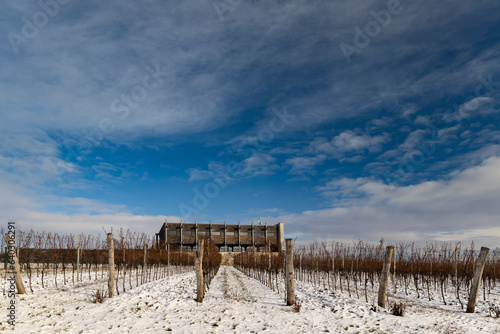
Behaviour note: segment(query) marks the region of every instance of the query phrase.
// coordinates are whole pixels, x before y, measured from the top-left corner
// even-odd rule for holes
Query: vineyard
[[[397,291],[398,286],[404,288],[404,294],[408,296],[410,288],[414,290],[418,298],[431,298],[431,290],[440,292],[443,304],[448,305],[444,293],[451,288],[462,308],[464,307],[463,301],[469,294],[475,269],[475,263],[478,253],[473,244],[465,248],[459,243],[454,245],[445,243],[439,244],[429,244],[424,248],[417,248],[414,243],[397,245],[391,268],[393,290]],[[385,247],[382,240],[378,246],[359,241],[350,245],[322,242],[299,247],[294,250],[294,279],[330,289],[348,293],[351,298],[352,293],[359,299],[361,294],[366,302],[370,302],[368,298],[368,286],[373,290],[377,287],[384,263]],[[278,283],[284,272],[284,258],[282,254],[275,256],[248,253],[238,256],[235,265],[248,275],[260,280],[264,284],[276,291],[281,290]],[[500,249],[494,249],[489,255],[482,275],[483,301],[487,298],[500,282]]]
[[[283,311],[287,308],[287,271],[285,253],[251,251],[233,254],[234,268],[222,266],[224,256],[208,238],[201,237],[203,248],[193,251],[167,245],[157,247],[154,239],[143,233],[119,230],[112,233],[113,257],[110,258],[110,241],[99,235],[78,235],[28,231],[16,231],[16,252],[27,293],[23,299],[36,301],[29,306],[37,310],[38,295],[48,299],[47,293],[67,292],[85,296],[84,301],[93,305],[88,307],[106,309],[108,304],[123,300],[124,304],[139,292],[144,299],[150,299],[150,291],[171,295],[170,301],[157,296],[153,299],[159,309],[174,307],[193,313],[195,305],[210,305],[219,309],[225,303],[269,303],[261,301],[267,298],[274,298],[271,303]],[[479,252],[474,244],[464,246],[459,243],[428,243],[422,248],[413,243],[402,243],[395,245],[388,270],[390,281],[386,296],[388,309],[377,308],[377,291],[382,278],[387,246],[382,239],[377,245],[359,241],[348,244],[328,241],[293,246],[293,278],[296,288],[296,300],[292,304],[292,314],[285,312],[282,317],[308,316],[321,317],[313,312],[319,308],[325,311],[323,323],[333,325],[330,321],[359,323],[360,319],[374,316],[387,322],[386,330],[380,332],[390,332],[394,308],[398,304],[408,308],[415,308],[414,316],[431,312],[452,312],[455,323],[464,312],[473,286]],[[481,292],[478,299],[479,318],[470,320],[472,324],[485,322],[485,328],[499,328],[500,320],[495,317],[500,301],[500,249],[489,250],[480,281]],[[0,256],[4,261],[3,272],[6,281],[7,247],[6,239],[2,238]],[[104,296],[102,305],[94,299],[96,291]],[[113,276],[112,294],[105,286]],[[6,283],[4,285],[2,301],[6,301]],[[195,272],[203,276],[200,299],[200,279]],[[353,319],[344,312],[360,315]],[[414,328],[422,326],[416,320]],[[173,322],[181,326],[178,319]],[[304,323],[305,328],[311,324]]]
[[[33,292],[32,281],[33,274],[40,278],[42,289],[46,284],[46,276],[50,275],[57,289],[60,285],[58,276],[62,276],[62,285],[74,285],[81,282],[98,281],[108,277],[108,242],[99,235],[74,235],[70,234],[60,235],[56,233],[36,232],[32,230],[27,232],[17,231],[18,240],[16,250],[22,272],[26,274],[29,291]],[[174,274],[178,274],[193,270],[194,256],[192,252],[184,251],[178,247],[165,247],[165,249],[154,249],[153,238],[143,233],[120,230],[114,239],[115,286],[117,295],[134,287],[166,277]],[[204,265],[204,270],[206,274],[207,290],[210,280],[215,274],[221,261],[221,257],[216,247],[208,241],[205,246],[207,256]],[[4,262],[4,275],[7,263],[6,240],[2,238],[0,245],[2,251],[0,255]],[[0,229],[1,235],[5,235],[4,230]]]
[[[404,293],[408,296],[408,290],[413,288],[418,298],[431,298],[430,289],[439,290],[441,294],[443,305],[447,304],[444,293],[451,286],[457,298],[463,309],[461,294],[468,296],[475,270],[474,266],[479,253],[475,248],[473,243],[468,249],[459,244],[429,244],[424,248],[417,248],[414,243],[396,245],[391,269],[394,292],[398,286],[404,287]],[[379,280],[384,261],[385,247],[382,240],[379,245],[371,245],[360,241],[352,245],[332,244],[328,245],[324,242],[311,245],[299,249],[294,261],[297,269],[296,278],[342,291],[344,285],[347,285],[347,291],[350,295],[352,285],[357,298],[361,298],[358,286],[363,288],[365,301],[368,302],[367,291],[368,284],[373,289]],[[490,252],[482,276],[483,295],[484,301],[500,280],[500,249]]]

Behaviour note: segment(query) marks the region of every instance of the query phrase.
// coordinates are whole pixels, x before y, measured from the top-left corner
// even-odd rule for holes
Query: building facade
[[[196,245],[199,238],[203,237],[211,239],[221,251],[238,252],[253,250],[260,251],[265,251],[266,247],[270,247],[275,252],[284,250],[284,223],[279,223],[275,225],[250,225],[217,224],[179,223],[169,223],[166,221],[156,235],[156,242],[159,247],[166,247],[167,244],[180,246],[181,248],[193,249]]]

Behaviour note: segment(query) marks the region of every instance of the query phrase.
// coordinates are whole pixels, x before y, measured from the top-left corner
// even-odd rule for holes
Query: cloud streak
[[[333,180],[323,187],[316,188],[318,192],[332,201],[328,209],[304,211],[300,214],[292,214],[276,217],[281,221],[288,221],[288,231],[300,235],[305,239],[314,239],[321,235],[337,239],[363,239],[375,242],[383,237],[390,241],[424,241],[428,240],[445,241],[461,239],[467,241],[480,237],[482,244],[495,245],[500,235],[497,220],[500,212],[495,204],[500,198],[500,158],[496,157],[488,159],[478,166],[467,169],[459,173],[451,173],[446,181],[429,181],[410,186],[389,186],[378,181],[365,178]],[[336,197],[344,199],[344,203],[336,201]]]

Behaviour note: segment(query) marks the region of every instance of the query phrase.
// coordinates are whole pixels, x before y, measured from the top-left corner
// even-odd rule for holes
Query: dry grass
[[[297,313],[300,312],[301,308],[301,303],[296,301],[294,305],[292,306],[293,308]]]
[[[405,304],[401,303],[399,303],[395,302],[392,307],[391,311],[393,315],[398,316],[399,316],[403,317],[405,312],[406,306]]]
[[[492,305],[494,306],[490,306],[488,311],[489,311],[490,316],[494,318],[500,318],[500,307],[498,306]]]
[[[108,296],[108,292],[106,291],[100,292],[102,291],[98,290],[96,291],[91,293],[87,298],[91,303],[102,303],[106,300]]]

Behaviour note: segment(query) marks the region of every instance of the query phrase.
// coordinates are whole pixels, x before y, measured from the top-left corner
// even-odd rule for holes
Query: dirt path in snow
[[[230,299],[236,301],[257,302],[247,287],[245,283],[245,278],[241,272],[237,272],[229,267],[222,267],[221,270],[222,270],[221,274],[223,279],[222,290],[225,299]]]
[[[269,306],[283,308],[283,310],[293,312],[292,308],[286,306],[283,297],[262,284],[258,281],[245,275],[233,267],[225,266],[221,266],[218,273],[214,279],[205,299],[206,303],[216,300],[223,303],[252,303],[254,309],[265,308]]]

